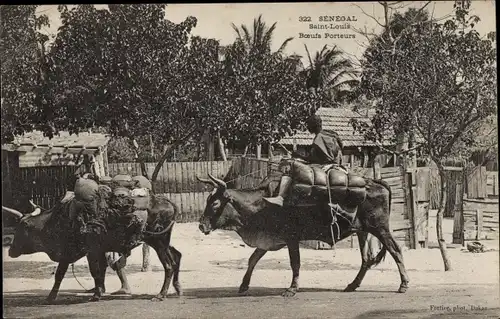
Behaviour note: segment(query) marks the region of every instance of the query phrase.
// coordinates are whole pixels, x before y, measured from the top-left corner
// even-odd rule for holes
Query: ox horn
[[[224,188],[224,189],[227,188],[227,184],[223,181],[219,179],[214,177],[209,173],[208,174],[208,175],[212,181],[213,180],[217,185],[218,186]]]
[[[2,211],[8,212],[15,215],[20,218],[22,218],[24,216],[21,212],[17,211],[17,210],[2,206]]]
[[[196,176],[196,177],[198,180],[199,181],[203,183],[210,184],[214,186],[217,186],[215,182],[211,180],[207,179],[199,178],[201,177]]]
[[[32,217],[40,215],[41,211],[41,210],[38,206],[31,214],[30,212],[30,216],[32,216]]]

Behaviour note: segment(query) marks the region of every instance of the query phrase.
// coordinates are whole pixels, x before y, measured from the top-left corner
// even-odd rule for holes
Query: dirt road
[[[195,224],[178,224],[174,233],[173,245],[183,253],[181,280],[185,295],[181,298],[170,298],[161,302],[151,302],[150,298],[159,291],[163,277],[162,269],[156,256],[152,257],[153,270],[146,273],[140,272],[141,248],[134,250],[126,268],[134,295],[130,297],[106,295],[99,303],[88,303],[89,294],[83,294],[83,288],[92,288],[93,284],[85,259],[75,263],[74,275],[69,271],[61,287],[61,292],[55,305],[45,305],[44,301],[53,283],[52,273],[55,264],[42,254],[36,254],[13,259],[4,256],[4,318],[132,318],[136,319],[157,318],[435,318],[497,318],[500,313],[499,304],[498,250],[476,255],[456,249],[450,250],[454,271],[444,272],[438,249],[404,251],[405,262],[411,281],[407,294],[398,294],[399,278],[396,265],[389,255],[383,263],[369,271],[361,287],[355,293],[345,293],[341,290],[355,277],[360,265],[359,252],[355,249],[338,249],[334,258],[331,251],[302,250],[301,291],[293,298],[284,299],[280,294],[291,281],[291,273],[286,249],[266,255],[256,267],[248,296],[239,296],[237,290],[246,268],[246,263],[253,249],[242,246],[242,242],[230,232],[217,232],[207,236],[200,234]],[[111,292],[119,288],[119,279],[109,270],[106,280],[107,291]]]

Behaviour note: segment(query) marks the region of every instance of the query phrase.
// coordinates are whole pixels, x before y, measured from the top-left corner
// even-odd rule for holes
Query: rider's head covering
[[[309,132],[317,134],[318,133],[322,131],[322,121],[319,115],[312,115],[306,122],[307,128],[309,131]]]

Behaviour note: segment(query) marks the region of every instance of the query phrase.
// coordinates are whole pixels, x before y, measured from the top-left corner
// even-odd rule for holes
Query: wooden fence
[[[240,157],[224,162],[185,162],[165,163],[162,168],[154,186],[157,193],[164,193],[178,206],[181,213],[178,222],[185,222],[197,221],[204,210],[206,198],[211,190],[211,187],[196,180],[196,176],[207,178],[209,173],[226,181],[229,187],[239,189],[256,187],[272,170],[277,168],[279,158],[273,160]],[[401,167],[381,168],[381,176],[390,186],[392,191],[391,216],[391,226],[397,241],[409,245],[412,235],[410,234],[412,227],[406,207],[405,178]],[[141,169],[139,163],[120,163],[116,164],[109,164],[109,172],[112,177],[119,174],[141,175]],[[373,177],[373,169],[354,167],[352,171],[368,177]],[[151,176],[156,163],[146,163],[148,175]]]
[[[498,239],[499,233],[499,222],[498,199],[486,199],[482,200],[472,199],[464,199],[463,203],[464,203],[462,214],[457,214],[454,225],[453,242],[458,244],[462,244],[466,241],[471,240]]]
[[[205,161],[203,162],[168,162],[164,163],[160,170],[156,180],[153,186],[156,193],[182,193],[205,192],[211,188],[205,184],[198,181],[195,177],[208,178],[208,172],[219,179],[227,180],[234,171],[231,171],[232,161]],[[142,175],[141,169],[139,163],[108,163],[109,175],[112,177],[119,174],[136,175]],[[151,178],[157,163],[145,163],[146,169],[149,177]]]
[[[47,167],[38,167],[20,168],[13,177],[14,180],[13,187],[14,196],[18,196],[32,198],[34,203],[44,208],[49,208],[55,205],[56,201],[60,200],[65,193],[66,189],[66,184],[68,180],[75,172],[77,168],[76,166],[51,166]]]

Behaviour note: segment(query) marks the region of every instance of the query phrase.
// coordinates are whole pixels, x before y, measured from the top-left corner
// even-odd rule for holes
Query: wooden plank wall
[[[65,193],[66,189],[66,182],[75,172],[77,168],[76,166],[51,166],[47,167],[38,167],[20,168],[15,188],[17,188],[19,192],[23,192],[23,195],[27,196],[31,195],[31,197],[35,203],[47,209],[55,205],[56,201],[60,200]]]
[[[498,200],[486,200],[464,199],[463,220],[463,224],[456,224],[454,228],[454,237],[460,238],[463,232],[463,241],[473,240],[498,239],[499,231],[499,211]]]
[[[164,163],[153,185],[156,193],[183,193],[204,192],[211,191],[211,187],[198,181],[196,177],[207,179],[209,173],[213,176],[227,181],[232,165],[232,161],[205,161],[203,162],[168,162]],[[120,174],[124,174],[133,176],[138,175],[142,175],[139,163],[109,163],[109,176],[113,177]],[[145,163],[149,178],[151,178],[157,163],[155,163]]]
[[[207,185],[198,181],[195,177],[208,178],[208,173],[227,182],[229,187],[236,188],[248,188],[261,181],[266,175],[267,165],[267,161],[263,160],[237,158],[229,161],[179,162],[168,162],[163,165],[154,184],[155,192],[161,194],[166,194],[170,200],[178,206],[180,212],[178,222],[189,222],[198,221],[205,207],[207,197],[212,190],[212,186]],[[119,174],[136,175],[141,175],[140,163],[109,163],[109,176],[113,177]],[[151,177],[157,163],[146,163],[146,168],[148,172],[148,176]]]
[[[487,175],[485,166],[478,166],[467,170],[467,185],[466,190],[467,194],[467,198],[474,199],[482,199],[487,198]]]
[[[403,172],[403,168],[399,166],[395,167],[387,167],[381,168],[381,178],[390,185],[392,193],[391,207],[390,222],[390,226],[396,241],[408,247],[412,247],[410,245],[411,222],[408,214],[405,191],[405,176]],[[371,178],[373,177],[373,168],[365,168],[355,167],[349,170],[354,173],[359,174]]]
[[[499,181],[498,172],[496,171],[487,171],[487,190],[486,192],[488,197],[498,198],[499,194]]]

